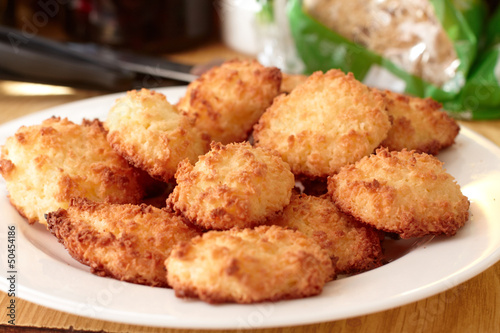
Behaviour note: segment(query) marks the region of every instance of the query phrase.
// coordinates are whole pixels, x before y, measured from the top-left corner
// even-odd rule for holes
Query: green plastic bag
[[[500,118],[500,7],[498,7],[495,13],[490,19],[485,35],[485,46],[473,67],[466,83],[459,96],[455,99],[444,103],[444,107],[449,110],[459,113],[463,119],[496,119]]]
[[[431,97],[441,102],[456,100],[466,83],[467,78],[478,51],[478,42],[486,15],[485,4],[479,0],[433,0],[412,2],[404,1],[388,1],[384,2],[365,0],[336,1],[339,6],[352,6],[350,16],[341,13],[329,22],[325,17],[336,11],[331,6],[332,1],[323,1],[324,7],[310,5],[322,0],[290,0],[287,13],[290,23],[291,31],[298,53],[306,68],[306,75],[318,70],[325,71],[334,68],[353,73],[355,77],[368,85],[422,97]],[[394,8],[379,9],[374,16],[372,12],[365,13],[354,6],[365,7],[366,2],[372,2],[374,6],[390,3],[397,4]],[[421,12],[405,10],[405,6],[414,6],[416,2],[426,6]],[[350,26],[352,16],[359,21],[359,26]],[[357,35],[347,36],[350,31],[359,31]],[[399,10],[401,15],[392,14]],[[425,43],[432,37],[432,43]],[[362,15],[366,14],[366,21]]]

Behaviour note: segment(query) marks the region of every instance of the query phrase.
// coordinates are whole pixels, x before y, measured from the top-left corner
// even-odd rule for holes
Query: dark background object
[[[4,25],[13,26],[14,26],[15,22],[15,1],[11,0],[0,0],[0,24]]]
[[[188,73],[192,66],[182,64],[168,63],[162,56],[170,52],[181,51],[198,46],[205,42],[214,40],[218,35],[216,9],[212,0],[151,0],[147,1],[131,0],[0,0],[0,79],[65,85],[82,88],[91,88],[118,91],[141,87],[150,88],[183,84],[191,80],[192,75],[187,77],[181,73]],[[150,58],[140,57],[140,53],[146,53]]]
[[[487,2],[489,6],[491,11],[495,10],[498,5],[499,5],[500,1],[498,0],[487,0]]]
[[[65,41],[91,42],[136,52],[155,54],[180,51],[197,46],[217,36],[217,19],[213,0],[150,0],[146,1],[130,0],[0,0],[0,25],[12,27],[37,35]]]
[[[168,83],[190,82],[198,76],[191,71],[197,69],[190,65],[180,64],[155,56],[147,56],[129,51],[122,51],[91,43],[60,42],[39,36],[28,34],[19,29],[0,26],[0,78],[5,79],[64,85],[77,87],[88,86],[108,90],[125,90],[140,87],[155,87],[167,85],[173,85]]]
[[[183,50],[199,44],[210,37],[213,31],[213,13],[212,0],[151,0],[147,1],[127,0],[79,0],[77,6],[70,6],[67,11],[66,28],[70,36],[75,39],[148,53],[169,52]]]

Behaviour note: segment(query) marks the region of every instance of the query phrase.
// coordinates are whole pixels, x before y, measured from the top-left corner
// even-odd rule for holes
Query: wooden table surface
[[[479,275],[447,291],[426,299],[379,313],[312,325],[255,330],[248,332],[274,333],[281,332],[294,333],[317,332],[500,332],[500,261]],[[163,333],[186,332],[195,332],[191,330],[183,330],[138,326],[91,319],[54,310],[17,298],[16,327],[8,325],[7,308],[9,298],[5,292],[0,292],[0,332],[56,332],[60,331],[121,332],[158,332]],[[102,91],[81,90],[63,87],[26,84],[8,81],[0,81],[0,124],[19,117],[50,107],[103,94]],[[226,49],[221,45],[215,45],[191,52],[171,55],[171,59],[193,63],[199,63],[211,60],[215,57],[231,58],[238,55]],[[500,146],[500,121],[482,121],[480,122],[460,122],[464,125],[481,134]],[[231,332],[216,330],[210,332]]]

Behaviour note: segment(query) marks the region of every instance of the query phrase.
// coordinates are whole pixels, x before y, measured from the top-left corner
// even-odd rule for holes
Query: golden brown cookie
[[[352,216],[345,214],[338,209],[328,196],[317,197],[303,194],[292,196],[291,202],[284,210],[282,215],[270,222],[273,224],[297,230],[316,241],[321,247],[327,251],[334,265],[337,274],[359,273],[380,266],[382,262],[382,249],[378,232],[369,226],[360,224]]]
[[[276,98],[273,104],[264,114],[256,126],[253,134],[256,146],[269,148],[278,151],[284,160],[289,163],[294,174],[310,177],[326,177],[335,173],[344,165],[352,163],[369,154],[384,140],[391,126],[384,99],[380,93],[370,89],[355,79],[352,74],[345,74],[338,70],[331,70],[326,73],[318,72],[313,74],[302,84],[288,94]]]
[[[443,169],[443,163],[431,155],[404,150],[399,152],[390,152],[386,149],[378,149],[376,154],[364,158],[355,164],[344,167],[340,172],[328,179],[328,189],[334,201],[341,210],[352,215],[361,221],[381,230],[398,234],[403,238],[418,237],[431,234],[454,235],[459,228],[463,226],[468,219],[469,200],[462,193],[460,187],[452,176]]]
[[[299,74],[290,74],[282,73],[282,79],[280,91],[282,93],[289,93],[298,86],[306,81],[308,77],[307,75]]]
[[[100,276],[108,276],[121,280],[141,284],[166,287],[167,283],[164,262],[172,249],[178,242],[187,241],[201,233],[192,227],[187,226],[181,218],[168,211],[145,205],[124,205],[100,203],[96,203],[83,199],[73,199],[67,210],[62,209],[49,213],[47,219],[49,229],[66,248],[72,257],[91,268],[91,272]]]
[[[118,99],[109,111],[105,124],[109,131],[107,139],[115,151],[126,159],[133,165],[148,172],[151,176],[167,182],[172,179],[176,171],[178,163],[186,158],[193,163],[197,161],[199,155],[202,155],[208,151],[209,143],[192,125],[187,117],[179,113],[175,106],[168,102],[165,95],[151,90],[143,89],[139,91],[134,90],[127,92],[126,96]]]
[[[31,224],[37,221],[46,225],[44,214],[62,208],[67,208],[71,197],[85,197],[91,200],[115,203],[138,203],[146,194],[146,188],[153,183],[144,173],[132,167],[121,157],[113,151],[106,140],[106,132],[99,120],[90,121],[86,120],[80,125],[66,119],[50,118],[38,125],[21,127],[14,136],[9,137],[2,149],[0,164],[0,172],[6,181],[11,203]]]
[[[436,154],[441,150],[452,145],[459,132],[459,126],[455,120],[442,110],[442,105],[430,98],[421,98],[408,96],[384,90],[383,94],[387,102],[387,109],[389,114],[392,119],[392,125],[387,137],[380,145],[387,148],[391,151],[405,149],[432,154]]]
[[[167,201],[168,205],[202,228],[223,230],[235,227],[245,228],[263,224],[266,220],[282,210],[289,202],[295,182],[289,167],[280,157],[263,148],[255,148],[246,142],[224,145],[217,143],[212,143],[212,149],[193,166],[187,160],[181,163],[175,176],[177,184]]]
[[[195,125],[200,131],[209,135],[212,141],[220,142],[224,144],[247,140],[253,126],[265,110],[272,102],[274,97],[279,94],[281,82],[281,71],[273,67],[265,67],[253,60],[232,60],[213,68],[188,85],[187,92],[177,105],[179,109],[195,120]]]
[[[177,296],[185,298],[192,297],[211,303],[233,302],[240,303],[250,303],[307,297],[320,294],[326,281],[331,280],[334,272],[330,258],[315,242],[299,232],[275,226],[260,226],[254,229],[219,231],[211,231],[193,239],[189,242],[184,242],[177,245],[166,262],[168,283],[173,287]]]

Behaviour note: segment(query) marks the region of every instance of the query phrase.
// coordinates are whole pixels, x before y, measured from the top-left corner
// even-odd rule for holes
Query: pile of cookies
[[[434,101],[373,89],[337,69],[305,76],[286,75],[276,68],[265,67],[255,61],[233,60],[211,69],[189,85],[184,96],[174,106],[163,94],[145,89],[129,92],[114,103],[105,120],[84,120],[80,126],[65,119],[51,118],[38,125],[20,128],[2,147],[0,171],[6,181],[11,203],[30,223],[42,222],[76,260],[89,266],[94,274],[157,287],[172,287],[178,297],[197,298],[212,303],[228,302],[249,303],[306,297],[320,294],[325,284],[341,274],[360,273],[384,265],[383,240],[385,236],[407,238],[438,234],[453,236],[468,219],[469,202],[454,179],[434,155],[454,143],[460,127]]]

